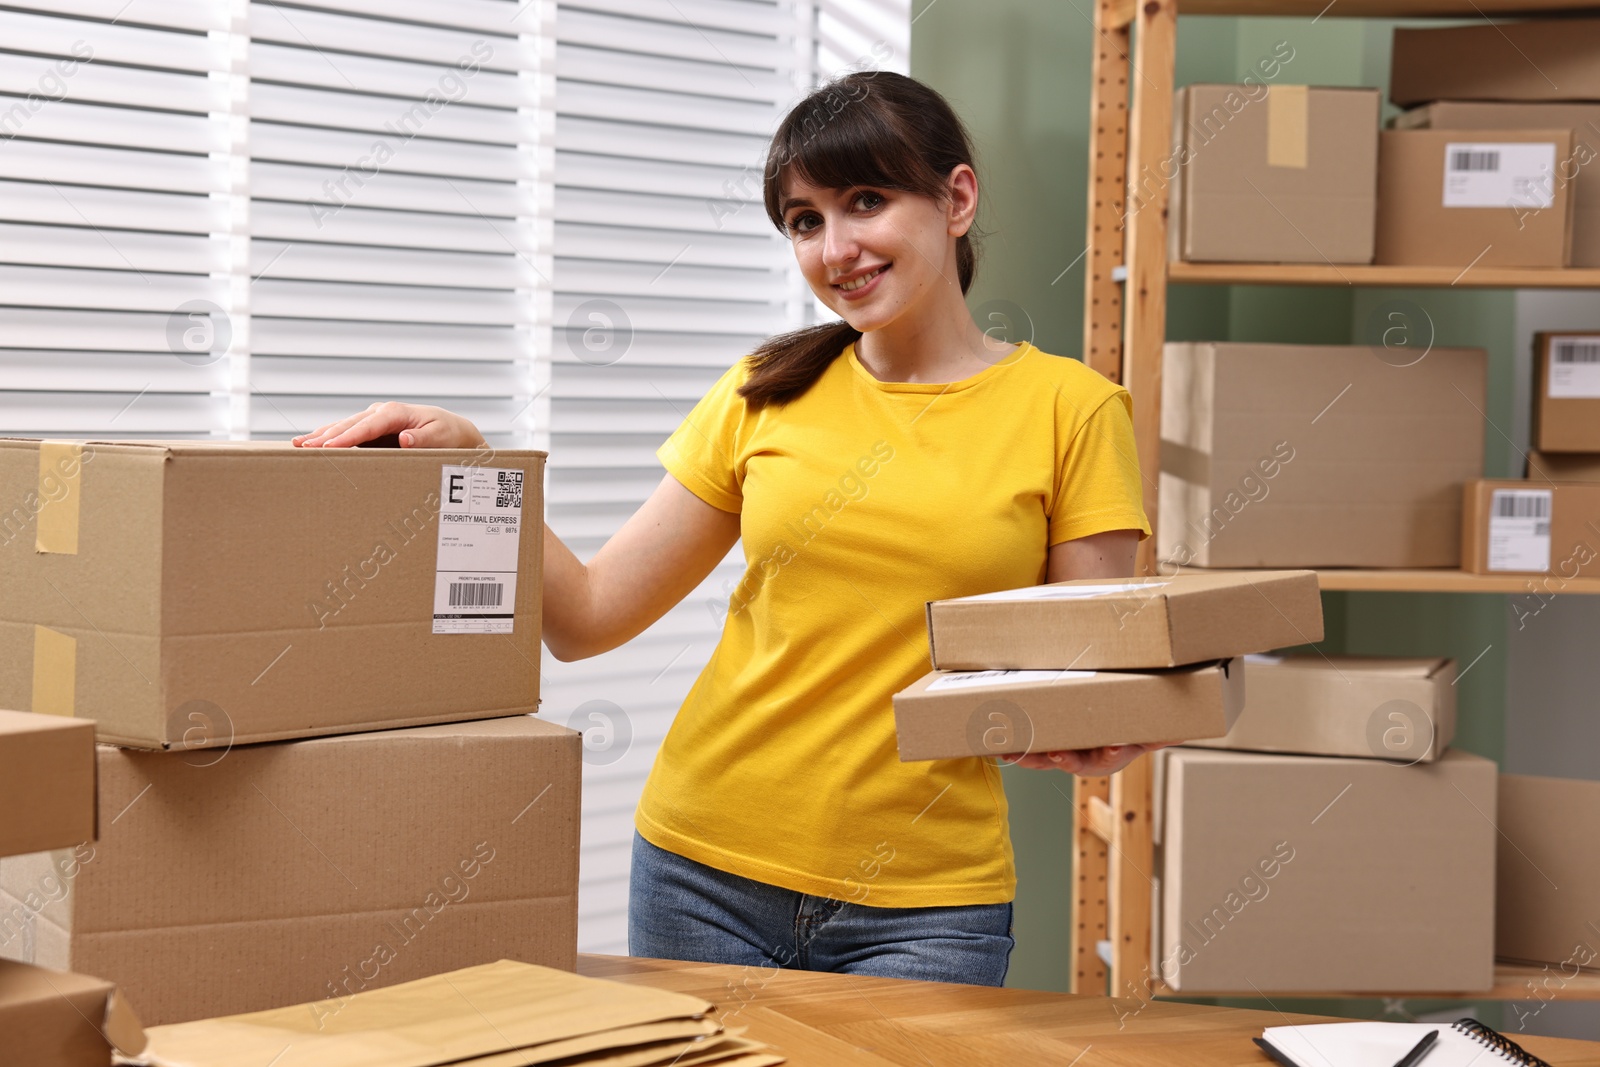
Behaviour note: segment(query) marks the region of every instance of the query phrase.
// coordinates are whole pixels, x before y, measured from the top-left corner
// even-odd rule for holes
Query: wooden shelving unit
[[[1126,385],[1136,399],[1134,421],[1139,460],[1144,470],[1158,470],[1162,361],[1168,284],[1339,285],[1411,287],[1600,288],[1600,270],[1529,270],[1310,265],[1167,263],[1166,187],[1155,190],[1141,209],[1123,217],[1130,174],[1159,173],[1170,146],[1178,14],[1322,17],[1487,17],[1600,13],[1600,3],[1558,0],[1096,0],[1092,77],[1084,357],[1089,366]],[[1153,810],[1150,760],[1143,758],[1111,778],[1075,778],[1073,992],[1110,991],[1113,996],[1173,995],[1149,971],[1152,937],[1150,885]],[[1535,592],[1600,593],[1600,580],[1471,575],[1456,571],[1329,570],[1320,573],[1324,589],[1513,594]],[[1549,978],[1552,971],[1502,964],[1491,993],[1439,994],[1474,999],[1600,999],[1600,979],[1589,975],[1559,983]],[[1154,571],[1153,539],[1142,546],[1140,565],[1145,574]],[[1110,941],[1109,969],[1096,951],[1101,940]],[[1160,522],[1156,500],[1146,501],[1150,520]],[[1356,994],[1323,991],[1296,995],[1326,997]]]

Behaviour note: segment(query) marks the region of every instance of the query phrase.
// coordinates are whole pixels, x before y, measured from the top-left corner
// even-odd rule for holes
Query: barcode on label
[[[1492,150],[1457,150],[1451,153],[1450,170],[1458,172],[1494,172],[1500,170],[1500,152]]]
[[[1546,519],[1550,518],[1551,502],[1551,494],[1547,491],[1524,491],[1507,490],[1494,492],[1493,513],[1497,518]]]
[[[1557,339],[1552,346],[1552,355],[1555,362],[1567,364],[1593,364],[1600,363],[1600,339]]]
[[[450,607],[501,607],[504,587],[501,583],[449,583],[448,603]]]

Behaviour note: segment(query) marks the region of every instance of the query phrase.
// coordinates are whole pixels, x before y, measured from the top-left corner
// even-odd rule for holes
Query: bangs
[[[786,117],[772,141],[764,181],[764,202],[770,219],[780,231],[784,230],[782,207],[785,187],[794,177],[821,188],[838,190],[861,186],[902,190],[936,197],[944,194],[944,182],[911,146],[908,131],[898,130],[882,109],[865,105],[871,85],[846,79],[813,94]]]

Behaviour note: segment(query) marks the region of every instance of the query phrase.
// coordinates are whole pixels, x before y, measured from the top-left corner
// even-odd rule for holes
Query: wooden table
[[[1046,1064],[1087,1067],[1208,1067],[1272,1067],[1249,1040],[1269,1025],[1320,1021],[1314,1016],[1237,1009],[799,971],[585,954],[579,956],[578,973],[691,994],[716,1003],[721,1021],[777,1048],[794,1067],[1029,1067]],[[1600,1043],[1550,1038],[1518,1038],[1526,1048],[1558,1067],[1600,1066]]]

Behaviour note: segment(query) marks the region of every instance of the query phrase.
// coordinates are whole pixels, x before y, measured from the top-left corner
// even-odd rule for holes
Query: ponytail
[[[770,338],[761,344],[748,358],[750,375],[738,391],[751,409],[759,409],[770,403],[781,405],[796,399],[811,387],[845,348],[859,340],[862,334],[842,319],[806,327]]]

